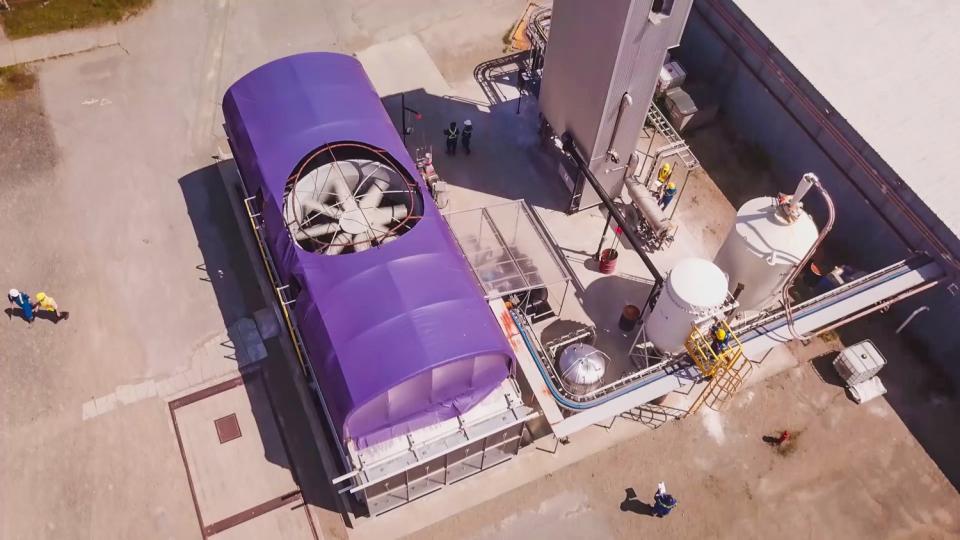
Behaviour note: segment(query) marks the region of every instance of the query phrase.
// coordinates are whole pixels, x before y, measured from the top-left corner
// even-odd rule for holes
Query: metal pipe
[[[819,246],[833,227],[835,220],[835,209],[833,201],[816,176],[811,173],[806,173],[796,192],[804,194],[806,189],[801,190],[802,184],[809,184],[816,188],[818,192],[822,196],[827,207],[828,215],[827,223],[821,230],[816,240],[802,260],[790,273],[781,290],[781,299],[784,307],[790,333],[797,339],[805,339],[802,335],[795,330],[789,289],[793,286],[795,280],[806,266]]]
[[[897,302],[912,295],[922,292],[940,284],[942,280],[934,280],[899,294],[891,298],[872,307],[855,314],[845,317],[834,323],[826,327],[815,330],[810,337],[821,334],[880,310],[884,309]]]
[[[896,329],[895,333],[900,334],[901,332],[916,316],[925,311],[929,311],[929,306],[923,305],[912,312],[900,326]]]
[[[641,258],[654,280],[654,290],[663,283],[663,277],[652,261],[643,249],[643,244],[637,237],[616,205],[593,174],[580,152],[573,141],[572,135],[560,138],[569,141],[564,148],[573,158],[581,172],[597,193],[604,205],[620,227],[630,244]]]
[[[606,153],[607,157],[615,163],[619,163],[619,157],[614,148],[616,139],[623,116],[627,108],[633,105],[633,100],[629,93],[625,92],[622,97],[619,105],[618,114],[611,135]]]
[[[552,379],[544,368],[540,356],[517,317],[512,310],[508,312],[516,327],[527,349],[534,361],[552,396],[562,408],[573,411],[581,411],[596,407],[636,389],[661,379],[669,375],[665,371],[655,376],[640,379],[624,387],[604,396],[582,403],[571,401],[561,394],[554,384]]]

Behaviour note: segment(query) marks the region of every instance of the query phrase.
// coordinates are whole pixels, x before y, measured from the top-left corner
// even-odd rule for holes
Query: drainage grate
[[[232,414],[215,420],[214,423],[220,443],[222,444],[241,437],[242,435],[236,414]]]

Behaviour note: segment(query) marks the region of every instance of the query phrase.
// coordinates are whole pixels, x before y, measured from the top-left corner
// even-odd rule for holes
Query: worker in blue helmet
[[[662,481],[658,486],[658,489],[654,497],[654,504],[652,510],[653,515],[659,518],[661,518],[667,515],[676,507],[678,502],[675,497],[674,497],[666,491],[665,485]]]
[[[11,289],[8,293],[8,301],[20,308],[23,319],[32,324],[35,318],[34,310],[34,306],[29,295],[16,289]]]
[[[662,210],[665,210],[675,196],[677,192],[677,188],[675,182],[670,181],[666,185],[665,189],[659,200],[659,205]]]

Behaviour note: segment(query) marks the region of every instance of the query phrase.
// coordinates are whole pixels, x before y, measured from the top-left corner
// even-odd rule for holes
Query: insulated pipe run
[[[822,228],[818,237],[805,256],[789,275],[781,291],[781,298],[784,308],[790,333],[797,339],[804,339],[806,338],[795,330],[789,291],[796,279],[808,263],[835,223],[835,206],[831,198],[820,182],[817,176],[811,173],[806,173],[796,191],[802,197],[809,188],[804,189],[805,184],[815,187],[824,200],[828,211],[828,219],[826,225]],[[795,205],[797,201],[791,201],[791,205]]]

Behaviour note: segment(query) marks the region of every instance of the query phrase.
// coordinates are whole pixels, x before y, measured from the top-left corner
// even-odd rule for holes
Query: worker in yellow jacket
[[[67,314],[60,312],[58,305],[54,298],[43,292],[37,292],[36,297],[37,302],[33,307],[46,311],[53,312],[56,318],[54,322],[58,321],[62,318],[67,318]]]

